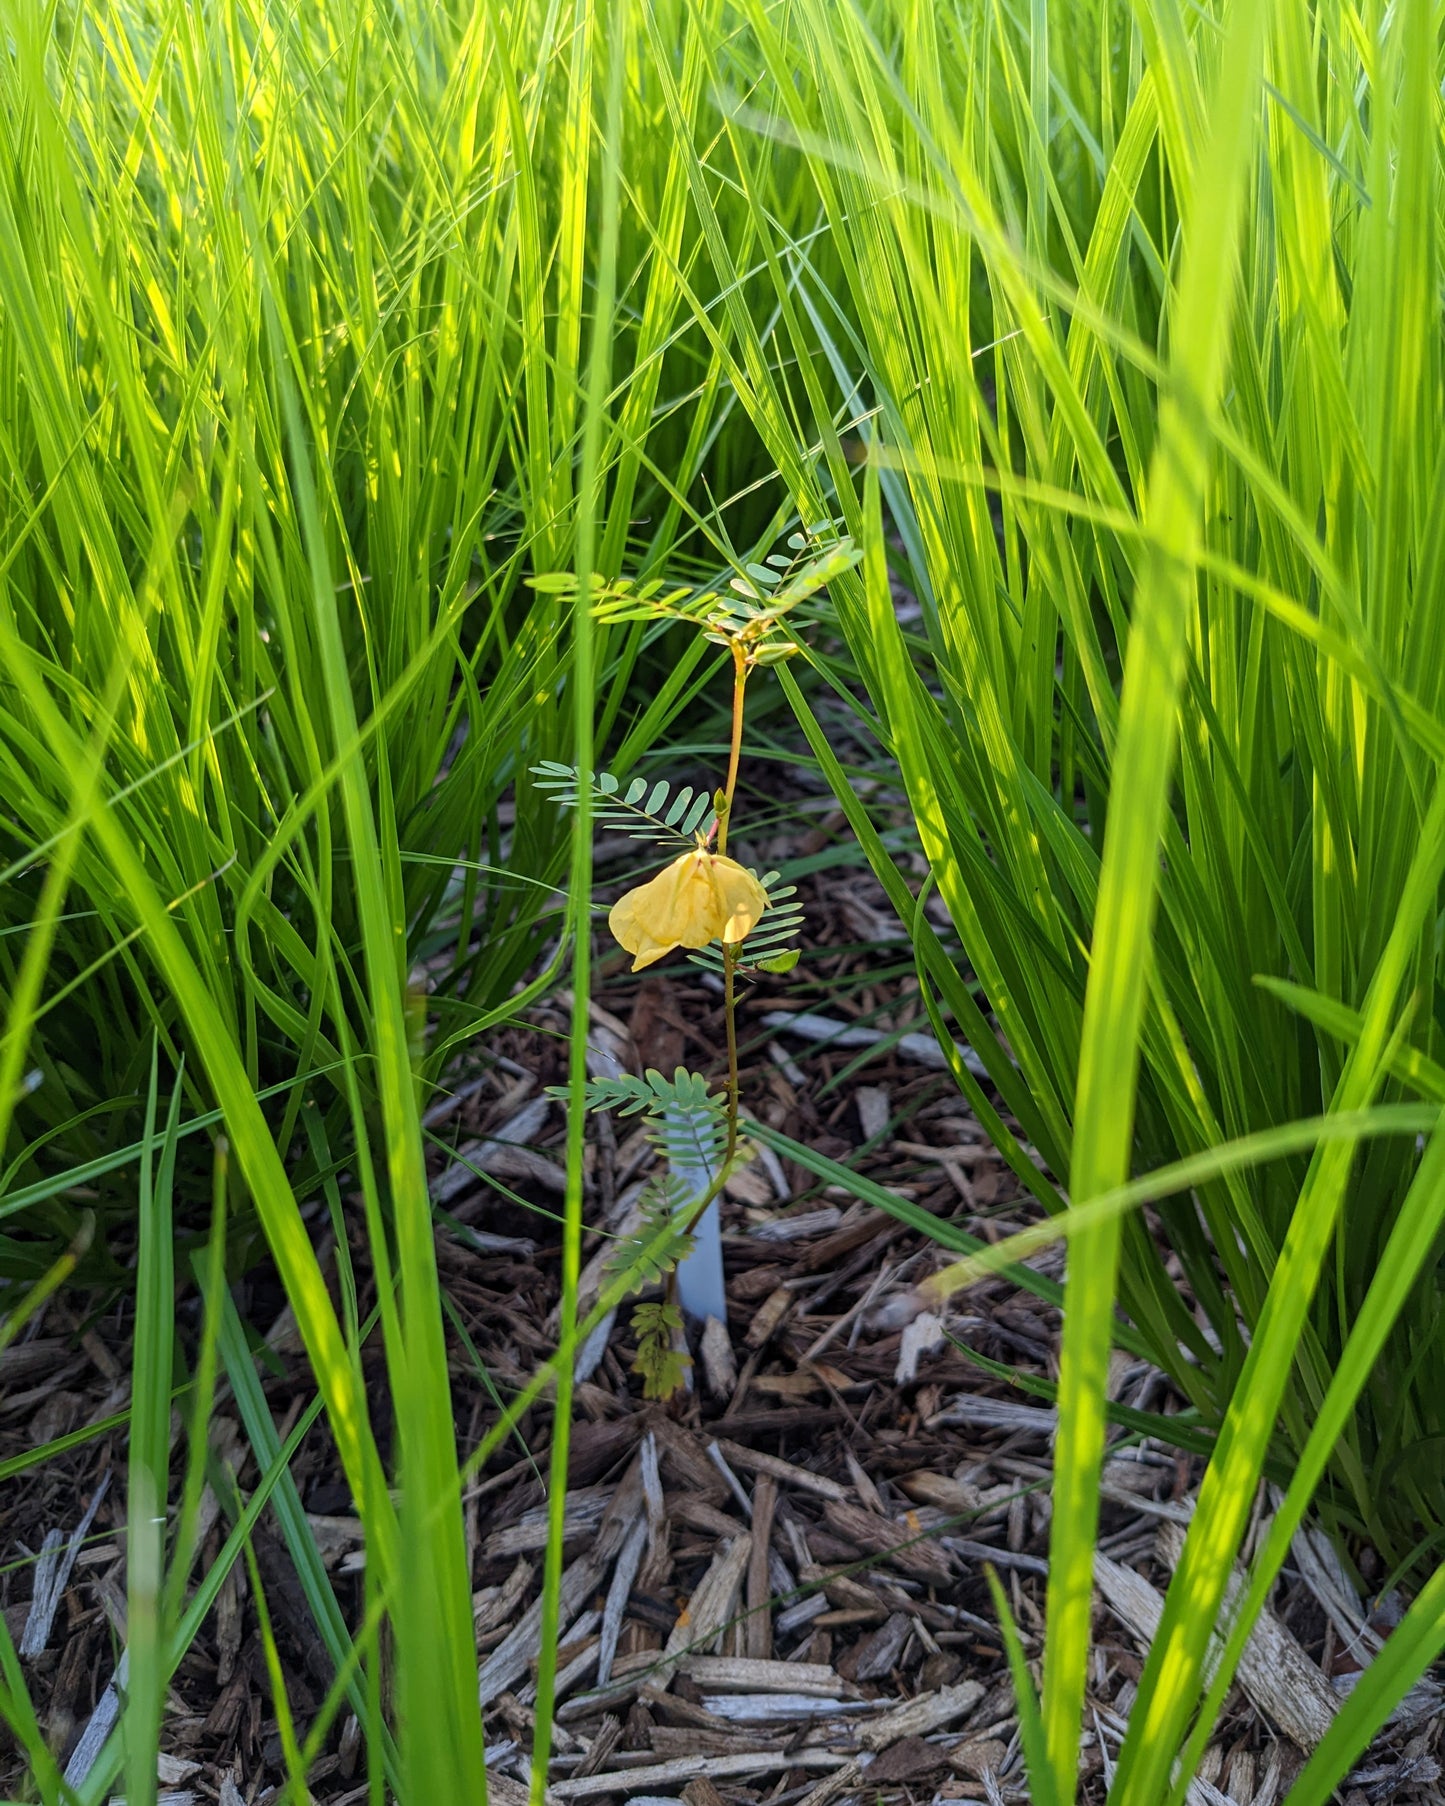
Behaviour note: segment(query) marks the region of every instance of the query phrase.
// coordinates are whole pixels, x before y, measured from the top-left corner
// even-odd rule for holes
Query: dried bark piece
[[[880,1680],[891,1674],[899,1659],[913,1629],[913,1619],[900,1612],[895,1612],[878,1628],[862,1640],[851,1664],[853,1678],[860,1682]]]
[[[829,1478],[798,1466],[779,1457],[750,1449],[741,1444],[719,1437],[717,1446],[730,1464],[761,1474],[766,1474],[778,1482],[829,1500],[844,1502],[848,1500],[848,1489]]]
[[[722,1796],[710,1780],[704,1776],[700,1776],[690,1782],[683,1788],[681,1797],[686,1806],[725,1806]]]
[[[923,1736],[956,1723],[969,1715],[985,1694],[985,1688],[975,1681],[964,1681],[953,1687],[941,1689],[934,1693],[920,1695],[882,1717],[865,1724],[859,1733],[859,1741],[866,1749],[881,1750],[900,1739],[912,1736]]]
[[[1293,1635],[1266,1605],[1255,1622],[1240,1660],[1238,1675],[1240,1685],[1262,1713],[1308,1752],[1321,1740],[1333,1722],[1339,1703],[1337,1695]],[[1182,1527],[1169,1521],[1160,1527],[1159,1546],[1172,1566],[1176,1566],[1182,1554],[1185,1533]],[[1224,1614],[1229,1617],[1237,1609],[1247,1588],[1247,1576],[1236,1565],[1226,1587]]]
[[[925,1777],[936,1773],[948,1765],[948,1755],[945,1750],[915,1735],[900,1740],[878,1756],[866,1771],[869,1788],[915,1784]]]
[[[757,1662],[771,1658],[773,1648],[770,1597],[769,1556],[773,1522],[777,1498],[777,1483],[770,1475],[760,1475],[755,1485],[753,1497],[753,1536],[746,1585],[746,1603],[748,1610],[746,1625],[746,1653]]]
[[[662,1676],[670,1676],[684,1656],[705,1651],[733,1615],[750,1556],[752,1539],[748,1532],[743,1532],[719,1550],[677,1620],[663,1652]]]
[[[924,1470],[920,1470],[903,1476],[894,1483],[919,1504],[930,1505],[955,1514],[980,1511],[985,1505],[985,1494],[972,1484]]]
[[[690,1656],[682,1664],[682,1671],[700,1686],[713,1693],[788,1693],[823,1698],[838,1699],[857,1690],[850,1689],[835,1669],[828,1665],[731,1657]]]
[[[511,1621],[529,1593],[534,1572],[533,1564],[521,1557],[500,1586],[481,1589],[473,1595],[474,1632],[479,1637],[485,1636]]]
[[[597,1684],[604,1687],[610,1679],[619,1636],[633,1585],[640,1567],[649,1532],[647,1516],[639,1514],[627,1534],[619,1553],[604,1607],[597,1662]]]
[[[923,1526],[916,1520],[912,1523],[883,1518],[845,1501],[828,1500],[824,1506],[824,1516],[828,1526],[846,1541],[862,1551],[884,1557],[899,1570],[935,1584],[945,1584],[952,1578],[953,1568],[948,1556],[931,1541],[923,1540]]]
[[[757,1776],[792,1768],[824,1770],[849,1765],[849,1757],[826,1750],[760,1750],[703,1758],[687,1757],[649,1766],[584,1777],[574,1777],[551,1784],[550,1792],[556,1799],[573,1799],[616,1792],[635,1799],[641,1790],[689,1781],[699,1777],[711,1780]]]
[[[1243,1690],[1264,1717],[1306,1751],[1315,1747],[1331,1725],[1339,1704],[1326,1681],[1290,1633],[1266,1608],[1260,1615],[1241,1658],[1237,1678]],[[1108,1607],[1145,1646],[1151,1644],[1163,1614],[1164,1598],[1144,1577],[1103,1555],[1095,1555],[1095,1580]],[[1243,1585],[1243,1575],[1237,1575],[1226,1596],[1226,1612],[1238,1601]],[[1212,1638],[1204,1683],[1217,1665],[1223,1646]],[[1182,1549],[1182,1528],[1166,1523],[1160,1537],[1173,1535]]]
[[[96,1487],[90,1503],[68,1541],[57,1527],[46,1533],[35,1569],[31,1603],[17,1651],[22,1658],[33,1659],[44,1650],[48,1642],[55,1615],[86,1535],[109,1486],[110,1476],[108,1471]]]
[[[698,1345],[704,1380],[708,1390],[716,1399],[730,1398],[736,1389],[738,1381],[738,1369],[726,1325],[718,1317],[708,1316]]]
[[[798,1721],[821,1718],[828,1719],[869,1709],[875,1702],[846,1701],[839,1698],[820,1698],[812,1693],[756,1693],[708,1695],[704,1697],[705,1708],[730,1723],[750,1726],[794,1723]]]
[[[743,1338],[750,1349],[759,1350],[781,1325],[794,1304],[794,1293],[781,1285],[767,1297],[754,1316]]]

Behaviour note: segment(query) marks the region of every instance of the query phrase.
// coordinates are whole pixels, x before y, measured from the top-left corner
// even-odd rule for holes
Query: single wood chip
[[[700,1776],[689,1782],[683,1789],[681,1797],[686,1806],[725,1806],[722,1796],[707,1777]]]
[[[1338,1703],[1323,1677],[1289,1632],[1266,1608],[1257,1621],[1240,1663],[1237,1679],[1248,1697],[1265,1718],[1305,1750],[1313,1749],[1330,1727]],[[1095,1581],[1108,1608],[1147,1647],[1152,1641],[1163,1613],[1164,1598],[1143,1576],[1099,1553],[1095,1561]],[[1206,1686],[1223,1650],[1217,1639],[1212,1639],[1204,1682]],[[1163,1532],[1184,1535],[1180,1526],[1164,1525]],[[1230,1588],[1235,1600],[1239,1589]]]
[[[944,1070],[949,1063],[933,1035],[908,1033],[898,1037],[878,1029],[846,1024],[817,1014],[774,1011],[763,1016],[762,1026],[776,1033],[785,1032],[804,1040],[842,1047],[873,1047],[886,1040],[897,1057],[934,1069]],[[987,1077],[987,1071],[978,1055],[969,1047],[955,1042],[955,1052],[976,1077]]]
[[[681,1665],[683,1671],[702,1688],[716,1693],[755,1693],[776,1692],[835,1699],[857,1691],[848,1685],[830,1664],[749,1659],[745,1657],[689,1656]]]
[[[1322,1740],[1333,1722],[1340,1703],[1331,1686],[1297,1640],[1267,1606],[1260,1610],[1242,1654],[1238,1671],[1239,1684],[1261,1713],[1308,1753]],[[1184,1546],[1185,1528],[1168,1521],[1160,1527],[1159,1547],[1171,1566],[1176,1568]],[[1236,1565],[1226,1587],[1224,1617],[1231,1620],[1247,1593],[1247,1575]]]
[[[646,1515],[639,1515],[629,1530],[619,1553],[604,1607],[597,1662],[597,1684],[604,1687],[611,1678],[613,1661],[631,1593],[648,1539],[649,1525]]]
[[[704,1695],[704,1708],[719,1718],[732,1723],[747,1725],[782,1723],[814,1718],[828,1718],[865,1711],[885,1702],[847,1701],[840,1698],[822,1698],[812,1694],[767,1692],[761,1693]]]
[[[1027,1406],[1008,1400],[969,1393],[957,1393],[925,1422],[928,1429],[956,1425],[974,1428],[994,1428],[1012,1433],[1031,1432],[1044,1441],[1052,1437],[1057,1426],[1057,1411],[1052,1407]]]
[[[886,1133],[891,1117],[891,1102],[888,1090],[881,1087],[859,1087],[854,1090],[853,1099],[865,1140],[876,1140]]]
[[[750,1557],[752,1536],[744,1531],[720,1548],[677,1620],[665,1646],[659,1672],[659,1685],[665,1685],[683,1657],[704,1652],[734,1615],[738,1597]]]
[[[121,1691],[126,1687],[129,1653],[126,1648],[121,1653],[118,1663],[67,1763],[63,1779],[70,1788],[79,1789],[94,1765],[119,1716]]]
[[[748,1347],[755,1350],[762,1347],[780,1325],[794,1303],[794,1293],[785,1287],[778,1287],[766,1298],[755,1314],[745,1334],[744,1339]]]
[[[824,1506],[825,1522],[839,1535],[862,1551],[885,1557],[891,1565],[903,1572],[936,1584],[946,1584],[952,1577],[953,1567],[948,1557],[935,1543],[924,1539],[924,1527],[915,1520],[911,1522],[883,1518],[847,1501],[828,1500]]]
[[[812,1472],[780,1458],[719,1437],[716,1444],[730,1465],[769,1476],[781,1484],[805,1491],[828,1500],[846,1502],[849,1496],[847,1488],[827,1477]]]
[[[880,1680],[891,1674],[912,1631],[913,1619],[902,1612],[895,1612],[877,1629],[868,1634],[861,1642],[851,1671],[859,1682]]]
[[[747,1654],[756,1661],[767,1661],[772,1655],[772,1625],[769,1559],[773,1523],[777,1499],[777,1482],[771,1475],[762,1474],[756,1479],[753,1496],[752,1540],[746,1586],[746,1633]]]
[[[941,1349],[946,1341],[942,1317],[926,1309],[906,1325],[901,1334],[894,1378],[895,1384],[900,1386],[912,1384],[917,1380],[919,1362]]]
[[[920,1470],[901,1477],[896,1483],[903,1492],[920,1504],[930,1505],[955,1514],[980,1511],[985,1502],[984,1495],[977,1486],[947,1476]]]
[[[645,1767],[564,1780],[552,1784],[549,1793],[560,1800],[612,1793],[634,1798],[641,1789],[690,1781],[699,1776],[712,1780],[760,1775],[791,1768],[828,1770],[850,1764],[848,1756],[827,1750],[764,1750],[709,1757],[691,1756]]]
[[[738,1370],[726,1324],[716,1317],[708,1316],[700,1340],[699,1351],[704,1380],[709,1392],[716,1398],[730,1398],[737,1387]]]
[[[84,1540],[109,1486],[110,1476],[108,1471],[96,1487],[90,1503],[68,1541],[57,1527],[47,1532],[35,1567],[31,1605],[19,1643],[19,1653],[22,1658],[33,1659],[42,1653],[48,1642],[54,1618]]]
[[[964,1681],[956,1685],[918,1696],[878,1719],[865,1723],[859,1734],[859,1742],[868,1750],[881,1750],[903,1737],[924,1736],[954,1724],[967,1717],[984,1696],[985,1688],[976,1681]]]
[[[533,1564],[521,1557],[501,1586],[482,1589],[473,1596],[474,1629],[477,1636],[488,1634],[511,1621],[530,1591],[534,1570]]]

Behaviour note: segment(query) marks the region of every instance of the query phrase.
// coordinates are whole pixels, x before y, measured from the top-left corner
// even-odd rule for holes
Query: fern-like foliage
[[[643,1398],[662,1400],[669,1398],[683,1385],[686,1371],[692,1364],[690,1356],[677,1345],[683,1323],[682,1314],[675,1305],[667,1302],[639,1304],[633,1312],[632,1327],[637,1340],[637,1349],[631,1369],[643,1377]]]
[[[747,561],[729,581],[727,593],[708,587],[693,589],[656,579],[605,578],[595,573],[590,589],[594,614],[600,622],[614,624],[663,619],[686,620],[703,629],[707,638],[723,645],[742,640],[748,648],[750,664],[771,664],[791,656],[798,649],[780,628],[783,618],[861,560],[861,552],[841,530],[841,522],[826,521],[788,536],[786,551],[774,551],[759,561]],[[574,597],[580,586],[574,573],[542,573],[530,579],[532,587],[543,593]]]
[[[637,839],[664,844],[694,845],[698,835],[710,836],[716,820],[715,799],[710,793],[687,786],[675,791],[666,780],[633,779],[624,789],[619,777],[606,771],[595,774],[592,781],[593,817],[599,827],[624,832]],[[530,768],[537,787],[563,807],[576,807],[581,779],[577,766],[548,761]]]
[[[736,971],[743,975],[760,972],[777,973],[789,971],[797,962],[799,955],[798,943],[804,923],[804,912],[795,886],[782,883],[776,870],[761,875],[760,881],[768,897],[768,907],[754,928],[737,946]],[[688,954],[692,963],[715,973],[723,971],[723,953],[718,943]]]
[[[586,1091],[587,1111],[613,1110],[623,1117],[641,1117],[648,1141],[661,1164],[639,1200],[640,1218],[636,1233],[620,1239],[608,1266],[613,1273],[629,1275],[634,1292],[655,1284],[692,1250],[693,1239],[685,1219],[689,1206],[695,1204],[726,1166],[729,1134],[725,1099],[711,1092],[704,1077],[679,1066],[670,1080],[654,1068],[640,1078],[630,1074],[589,1080]],[[548,1094],[566,1099],[565,1087],[551,1087]],[[745,1156],[735,1153],[733,1167]]]
[[[649,1181],[640,1198],[638,1227],[633,1233],[619,1238],[605,1266],[610,1276],[627,1278],[629,1290],[636,1293],[658,1284],[692,1253],[696,1241],[691,1231],[683,1226],[684,1214],[697,1195],[691,1185],[678,1179],[669,1169],[663,1168]]]
[[[671,1079],[651,1068],[640,1078],[630,1074],[589,1080],[587,1087],[588,1111],[614,1110],[623,1117],[642,1115],[650,1144],[671,1165],[683,1170],[703,1168],[715,1170],[725,1155],[728,1131],[725,1099],[711,1091],[704,1077],[679,1066]],[[553,1094],[566,1096],[560,1087]]]

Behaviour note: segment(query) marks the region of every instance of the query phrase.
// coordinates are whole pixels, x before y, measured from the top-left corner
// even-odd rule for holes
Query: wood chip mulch
[[[920,1341],[896,1301],[945,1258],[935,1244],[767,1154],[736,1176],[723,1210],[729,1322],[697,1349],[691,1392],[665,1405],[642,1400],[625,1311],[587,1351],[576,1390],[551,1795],[557,1802],[666,1799],[702,1806],[1027,1800],[1014,1705],[984,1566],[1001,1575],[1031,1659],[1041,1655],[1054,1412],[993,1378],[966,1351],[1048,1378],[1056,1373],[1057,1314],[998,1280],[968,1292],[937,1336]],[[911,950],[880,936],[888,917],[869,881],[852,872],[808,881],[817,980],[749,998],[743,1009],[745,1102],[754,1115],[987,1240],[1024,1225],[1034,1212],[943,1074],[920,1061],[917,1045],[832,1048],[775,1020],[785,1008],[890,1032],[909,1027]],[[464,1456],[497,1416],[475,1360],[503,1395],[526,1381],[556,1345],[557,1225],[563,1122],[544,1087],[561,1079],[560,1006],[500,1033],[430,1116],[434,1131],[466,1160],[436,1155],[437,1254],[450,1308],[454,1410]],[[3,1597],[44,1732],[72,1774],[105,1711],[124,1640],[124,1438],[117,1430],[8,1482],[0,1517],[7,1558]],[[1197,1806],[1275,1806],[1382,1634],[1327,1542],[1302,1536],[1189,1799]],[[533,1726],[551,1407],[540,1403],[476,1480],[465,1503],[491,1796],[509,1806],[524,1800]],[[1160,1444],[1129,1442],[1107,1462],[1080,1800],[1102,1802],[1199,1477],[1198,1464]],[[163,1785],[172,1801],[264,1806],[285,1778],[250,1589],[239,1566],[176,1676],[166,1711]],[[62,1296],[0,1358],[0,1460],[125,1407],[128,1322],[124,1306],[95,1322]],[[593,1012],[596,1055],[626,1067],[717,1069],[721,1003],[705,975],[679,964],[634,980],[615,969]],[[1424,1684],[1339,1797],[1351,1805],[1439,1800],[1440,1693]],[[292,1472],[344,1619],[360,1619],[362,1536],[322,1425],[303,1443]],[[255,1544],[302,1734],[332,1675],[275,1520],[267,1514]],[[584,1303],[647,1168],[642,1137],[600,1118],[591,1141]],[[311,1397],[304,1360],[275,1282],[259,1269],[236,1289],[243,1316],[266,1330],[265,1394],[283,1436]],[[314,1800],[336,1806],[367,1796],[357,1720],[343,1714],[311,1779]],[[1118,1356],[1112,1396],[1157,1412],[1174,1408],[1161,1375]],[[247,1492],[256,1472],[223,1392],[215,1424]],[[203,1558],[213,1558],[228,1525],[210,1494]],[[384,1377],[376,1350],[368,1351],[385,1451]],[[0,1762],[0,1784],[22,1787],[15,1751]],[[366,1251],[358,1213],[351,1258],[364,1278]],[[1058,1252],[1034,1263],[1059,1278]]]

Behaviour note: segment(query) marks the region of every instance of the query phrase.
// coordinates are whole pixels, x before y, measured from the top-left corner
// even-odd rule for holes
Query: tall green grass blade
[[[166,1631],[162,1611],[169,1502],[172,1349],[174,1338],[173,1180],[181,1091],[179,1083],[173,1089],[163,1130],[158,1122],[159,1044],[153,1046],[147,1109],[147,1138],[141,1157],[136,1300],[127,1485],[126,1563],[126,1611],[129,1670],[123,1726],[126,1749],[127,1799],[139,1806],[156,1806],[157,1764],[164,1692],[162,1656]]]
[[[566,1194],[559,1304],[559,1344],[548,1480],[548,1527],[543,1590],[543,1640],[538,1665],[535,1725],[529,1796],[533,1806],[544,1806],[551,1750],[558,1642],[565,1628],[559,1621],[572,1404],[573,1364],[581,1258],[591,957],[594,730],[594,629],[592,619],[592,577],[597,546],[605,399],[611,366],[610,324],[615,297],[621,182],[622,103],[631,29],[631,0],[612,0],[607,21],[607,100],[601,150],[602,223],[595,304],[592,314],[575,545],[576,594],[572,611],[573,735],[578,767],[569,878],[568,919],[573,991],[568,1062]],[[584,181],[590,158],[583,151],[579,179]],[[590,40],[594,19],[578,22]]]
[[[1146,503],[1147,547],[1128,640],[1115,758],[1116,780],[1104,843],[1082,1031],[1070,1191],[1080,1204],[1124,1180],[1131,1162],[1138,1041],[1145,1006],[1148,957],[1176,725],[1175,712],[1185,673],[1187,623],[1210,452],[1209,421],[1222,383],[1236,280],[1235,256],[1267,8],[1262,0],[1233,5],[1206,137],[1198,144],[1198,163],[1211,177],[1190,195],[1183,266],[1171,316],[1172,361]],[[1106,1227],[1071,1244],[1060,1374],[1060,1416],[1050,1554],[1044,1709],[1054,1787],[1062,1798],[1074,1790],[1088,1649],[1107,1367],[1118,1250],[1118,1232]]]

